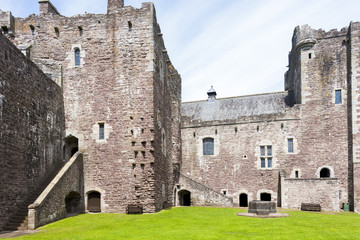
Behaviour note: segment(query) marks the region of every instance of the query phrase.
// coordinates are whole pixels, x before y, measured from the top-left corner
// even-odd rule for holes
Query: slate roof
[[[208,101],[206,100],[202,101],[188,102],[182,103],[181,110],[182,116],[191,118],[193,120],[209,121],[216,120],[236,119],[239,117],[260,115],[267,114],[276,114],[285,113],[286,106],[285,99],[287,95],[287,92],[279,92],[275,93],[272,93],[237,97],[218,99],[214,101]]]

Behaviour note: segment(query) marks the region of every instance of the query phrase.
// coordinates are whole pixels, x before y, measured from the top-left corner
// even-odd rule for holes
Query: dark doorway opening
[[[240,193],[239,200],[239,206],[242,207],[248,207],[248,195],[244,193],[242,193],[241,195]]]
[[[191,206],[191,193],[189,191],[185,190],[182,190],[178,192],[179,196],[180,206]]]
[[[67,195],[65,199],[66,209],[67,214],[81,213],[82,212],[81,203],[81,195],[77,192],[72,191]]]
[[[101,194],[98,192],[92,192],[88,194],[88,211],[91,212],[101,212]]]
[[[64,149],[64,157],[65,161],[68,161],[78,150],[78,138],[77,138],[74,136],[70,135],[65,138],[64,139],[65,144]]]
[[[322,170],[321,168],[320,174],[320,178],[330,178],[330,170],[327,168],[323,168]]]
[[[74,147],[71,151],[71,157],[78,151],[78,147]]]
[[[271,194],[267,193],[261,193],[260,196],[260,200],[263,201],[271,201]]]

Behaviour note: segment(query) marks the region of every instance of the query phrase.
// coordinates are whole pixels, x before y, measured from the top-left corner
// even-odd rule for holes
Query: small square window
[[[335,90],[335,104],[341,104],[342,102],[342,97],[341,90]]]

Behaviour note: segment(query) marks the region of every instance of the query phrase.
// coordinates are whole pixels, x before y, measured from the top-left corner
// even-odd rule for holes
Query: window
[[[293,144],[293,140],[294,139],[290,138],[288,140],[288,153],[293,153],[294,151]]]
[[[133,25],[132,27],[132,22],[130,21],[128,21],[128,27],[129,31],[132,31]]]
[[[31,30],[32,35],[36,34],[35,33],[35,27],[33,25],[29,25],[29,26]]]
[[[272,146],[260,146],[260,160],[261,168],[272,168]]]
[[[55,33],[57,38],[58,36],[59,38],[60,34],[59,29],[56,27],[54,27]]]
[[[341,104],[342,102],[341,90],[335,90],[335,104]]]
[[[207,138],[203,139],[203,155],[214,155],[214,139],[212,138]]]
[[[75,49],[75,66],[80,66],[80,49]]]
[[[296,170],[295,173],[295,178],[299,178],[299,171]]]
[[[99,123],[99,139],[102,140],[104,139],[104,129],[105,131],[104,127],[104,123]]]

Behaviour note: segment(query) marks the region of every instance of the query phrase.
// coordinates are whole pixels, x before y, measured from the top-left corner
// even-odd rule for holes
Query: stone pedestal
[[[276,213],[276,206],[275,202],[265,201],[259,201],[255,200],[257,201],[251,201],[249,204],[248,214],[249,213],[250,213],[258,215],[268,215],[272,213]]]

